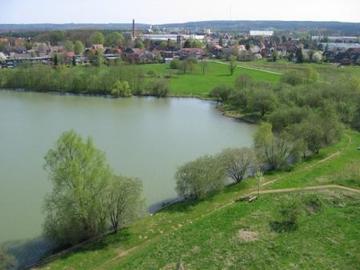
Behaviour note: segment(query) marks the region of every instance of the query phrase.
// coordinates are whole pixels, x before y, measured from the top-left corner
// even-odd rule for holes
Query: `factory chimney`
[[[132,24],[132,38],[135,39],[135,19],[133,19]]]

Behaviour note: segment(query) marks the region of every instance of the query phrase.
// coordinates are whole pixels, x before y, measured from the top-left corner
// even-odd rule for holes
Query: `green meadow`
[[[208,62],[205,74],[203,72],[200,64],[196,64],[194,69],[192,72],[188,71],[185,75],[180,71],[170,69],[169,64],[150,64],[141,66],[146,73],[155,73],[155,76],[169,79],[170,95],[175,96],[185,96],[204,97],[208,97],[209,92],[215,87],[220,85],[233,86],[236,78],[241,75],[244,74],[251,76],[254,80],[275,83],[279,81],[280,75],[270,73],[261,71],[238,67],[232,76],[230,75],[229,68],[227,63],[222,64],[213,62]]]
[[[171,206],[152,216],[146,217],[120,232],[83,246],[75,251],[53,258],[49,264],[43,265],[41,269],[177,269],[180,265],[186,269],[355,269],[360,263],[360,193],[335,189],[321,189],[317,191],[300,191],[260,195],[253,203],[236,201],[241,197],[257,190],[258,179],[249,179],[239,184],[228,187],[223,191],[197,203],[181,203]],[[359,174],[356,170],[360,167],[360,151],[356,149],[360,144],[360,134],[353,131],[346,131],[345,135],[339,143],[322,150],[318,156],[299,164],[291,171],[267,175],[261,180],[261,190],[266,190],[334,184],[356,188],[360,186]],[[295,229],[287,231],[276,231],[272,226],[281,220],[283,209],[295,209],[297,224]]]

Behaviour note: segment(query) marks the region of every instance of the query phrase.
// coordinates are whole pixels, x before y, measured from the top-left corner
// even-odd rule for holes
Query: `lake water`
[[[33,238],[41,234],[42,214],[42,203],[45,195],[51,188],[43,167],[45,154],[54,144],[62,132],[72,129],[84,136],[91,136],[96,146],[106,152],[107,159],[117,173],[140,178],[144,185],[144,192],[148,205],[176,196],[174,174],[179,166],[204,154],[216,153],[227,147],[252,146],[252,136],[256,127],[224,117],[216,109],[214,103],[195,99],[183,99],[171,98],[165,99],[145,98],[111,99],[96,97],[66,96],[36,93],[28,93],[8,91],[0,91],[0,242]]]

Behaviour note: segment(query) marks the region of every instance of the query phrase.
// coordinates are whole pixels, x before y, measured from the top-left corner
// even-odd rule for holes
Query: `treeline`
[[[239,112],[245,119],[261,123],[254,137],[254,148],[228,149],[217,155],[201,157],[180,167],[176,174],[177,185],[176,189],[179,195],[186,199],[201,199],[224,188],[229,182],[238,183],[247,177],[259,175],[265,172],[273,170],[291,170],[294,164],[320,152],[321,148],[337,142],[342,136],[345,128],[352,128],[360,130],[360,80],[356,78],[336,78],[332,81],[325,82],[319,81],[319,75],[313,68],[299,73],[292,72],[285,74],[278,85],[273,85],[262,82],[255,82],[250,77],[243,75],[238,77],[234,87],[220,86],[212,90],[211,95],[220,101],[225,110]]]
[[[272,130],[277,137],[284,138],[294,146],[303,157],[318,153],[321,148],[337,141],[341,137],[344,126],[360,130],[360,80],[355,77],[338,77],[330,81],[321,81],[316,70],[309,68],[304,71],[286,73],[281,79],[281,83],[274,85],[262,82],[255,82],[250,77],[243,75],[237,78],[234,87],[218,87],[212,90],[211,95],[223,103],[224,109],[238,112],[243,118],[256,122],[264,121],[272,124]]]
[[[145,73],[141,67],[130,65],[121,65],[94,67],[71,67],[59,66],[55,68],[43,65],[28,67],[22,67],[11,70],[0,70],[0,88],[15,89],[22,89],[40,92],[53,92],[95,95],[111,95],[117,97],[121,96],[140,95],[148,95],[162,97],[166,96],[169,91],[168,83],[164,80],[154,78]]]

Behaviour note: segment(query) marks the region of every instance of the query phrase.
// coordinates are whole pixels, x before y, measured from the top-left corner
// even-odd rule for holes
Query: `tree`
[[[44,167],[49,174],[49,178],[52,184],[52,192],[46,197],[45,204],[45,210],[46,214],[44,227],[46,235],[61,245],[75,244],[100,234],[106,230],[107,212],[105,205],[107,187],[112,175],[112,171],[107,163],[104,153],[97,149],[90,138],[83,140],[81,136],[72,131],[69,131],[62,134],[58,140],[54,148],[49,150],[45,157],[45,165]]]
[[[186,199],[203,199],[209,194],[215,191],[221,190],[224,186],[225,180],[225,170],[220,160],[211,156],[204,156],[199,158],[180,167],[177,171],[175,176],[176,180],[176,190],[178,194]]]
[[[121,226],[127,225],[136,220],[143,213],[144,207],[144,201],[142,197],[142,183],[137,179],[130,178],[119,176],[114,176],[112,179],[108,188],[107,199],[107,210],[109,214],[110,222],[114,232],[116,233]]]
[[[144,45],[143,41],[139,39],[137,39],[136,38],[134,47],[140,49],[144,49],[145,46]]]
[[[153,81],[149,85],[149,94],[159,98],[161,97],[165,97],[168,95],[169,91],[169,85],[167,81],[162,79],[161,79]]]
[[[261,87],[261,88],[254,89],[251,93],[248,105],[248,110],[252,112],[255,112],[259,113],[261,118],[263,118],[266,114],[271,112],[275,109],[277,101],[274,92],[270,89],[266,89]]]
[[[277,136],[273,134],[271,124],[267,123],[262,123],[259,128],[254,137],[255,145],[255,149],[259,160],[263,162],[263,165],[267,166],[271,169],[283,169],[287,168],[289,164],[289,160],[292,155],[293,151],[293,147],[290,143],[285,134],[281,134]]]
[[[93,32],[95,33],[91,34],[90,38],[90,42],[92,45],[97,44],[104,44],[105,39],[104,35],[100,32]]]
[[[59,61],[58,60],[58,54],[55,54],[53,58],[53,62],[55,67],[58,66],[59,62],[58,64]]]
[[[257,167],[257,163],[255,154],[253,150],[249,148],[242,148],[238,149],[226,149],[220,153],[219,157],[222,161],[226,169],[227,174],[230,178],[234,180],[235,183],[239,183],[245,178],[246,174],[250,174],[254,172]],[[253,169],[253,172],[249,171]]]
[[[234,90],[230,87],[226,86],[217,86],[210,92],[210,96],[215,98],[220,102],[226,102],[228,99],[230,95],[233,91]]]
[[[272,57],[272,61],[275,62],[276,62],[278,58],[278,54],[277,50],[274,49],[272,52],[272,56],[270,57]]]
[[[303,63],[304,61],[304,56],[302,48],[298,48],[296,51],[295,57],[296,55],[296,62],[299,63]]]
[[[123,46],[124,44],[124,35],[123,37],[122,33],[117,32],[113,32],[106,35],[105,41],[105,45],[111,47],[116,47]]]
[[[236,57],[232,56],[230,58],[229,67],[230,75],[232,76],[234,73],[237,67],[237,64]]]
[[[208,67],[208,62],[206,60],[202,60],[200,63],[201,63],[201,68],[203,76],[204,75],[207,73]]]
[[[123,81],[119,80],[115,82],[111,91],[112,96],[117,97],[130,97],[132,94],[129,84],[127,81]]]
[[[84,51],[84,47],[83,43],[79,40],[77,40],[74,45],[74,50],[75,54],[79,55],[83,53]]]
[[[65,51],[68,52],[73,52],[74,50],[74,43],[72,41],[68,40],[66,42],[65,40],[64,47]]]

